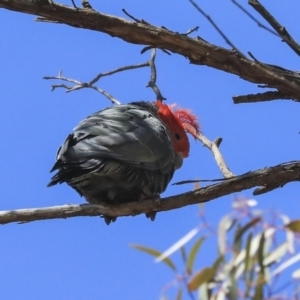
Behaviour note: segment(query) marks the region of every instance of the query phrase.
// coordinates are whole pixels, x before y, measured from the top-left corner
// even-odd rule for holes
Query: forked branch
[[[68,82],[73,83],[73,85],[60,84],[56,84],[52,85],[52,91],[56,89],[57,88],[64,88],[69,92],[82,89],[85,88],[89,88],[93,89],[97,91],[109,99],[112,103],[117,104],[121,104],[121,102],[116,99],[111,95],[107,92],[101,89],[94,85],[103,77],[108,76],[109,76],[119,72],[135,69],[149,66],[149,62],[145,62],[145,63],[135,65],[125,66],[116,69],[111,71],[99,73],[95,78],[88,82],[82,82],[78,80],[69,78],[62,76],[62,72],[60,71],[58,76],[47,76],[43,77],[43,79],[50,80],[60,80]]]
[[[212,153],[217,164],[220,170],[224,177],[225,178],[230,178],[235,176],[230,170],[225,161],[220,151],[219,147],[222,141],[222,138],[218,138],[213,142],[212,142],[201,133],[198,133],[196,137],[196,138],[202,142],[204,146],[208,148]]]
[[[0,8],[2,8],[40,16],[49,21],[54,22],[61,23],[78,28],[78,27],[101,32],[113,36],[118,37],[129,43],[144,45],[150,45],[155,48],[164,49],[178,54],[188,58],[191,63],[201,65],[205,65],[234,74],[252,83],[263,84],[269,88],[273,88],[288,95],[290,98],[300,102],[300,79],[298,73],[293,71],[274,67],[253,61],[241,55],[235,50],[228,50],[209,43],[199,38],[194,38],[146,23],[128,21],[124,19],[103,14],[94,10],[82,8],[75,8],[55,3],[51,5],[47,1],[43,1],[43,5],[39,5],[40,1],[0,0]]]
[[[283,40],[299,57],[300,55],[300,45],[294,40],[285,27],[281,25],[271,13],[257,0],[249,0],[248,3],[269,23]]]

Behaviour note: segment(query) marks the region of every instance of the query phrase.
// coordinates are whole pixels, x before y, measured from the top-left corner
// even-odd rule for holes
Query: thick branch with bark
[[[300,161],[289,162],[275,166],[261,169],[238,176],[224,180],[220,183],[215,184],[182,194],[165,198],[158,202],[154,200],[147,200],[114,206],[105,204],[101,205],[81,204],[83,205],[67,205],[44,208],[28,209],[24,209],[9,211],[4,211],[0,212],[0,224],[5,224],[15,222],[28,222],[40,220],[75,217],[82,216],[100,216],[104,215],[114,217],[136,215],[144,213],[167,211],[198,203],[202,203],[210,201],[226,195],[259,186],[254,192],[255,195],[261,194],[268,191],[281,187],[290,182],[296,181],[300,181]]]
[[[101,32],[120,38],[129,43],[145,45],[168,50],[188,58],[192,64],[205,65],[234,74],[250,82],[263,84],[270,88],[274,88],[295,100],[300,101],[300,82],[299,73],[245,58],[238,54],[236,50],[228,50],[209,43],[199,38],[191,38],[186,35],[173,32],[164,28],[159,28],[148,23],[137,20],[137,22],[131,22],[124,19],[108,15],[89,9],[73,8],[55,3],[49,4],[47,0],[0,0],[0,8],[31,14],[43,17],[43,21],[49,21],[57,23],[62,23],[70,26],[88,29]]]

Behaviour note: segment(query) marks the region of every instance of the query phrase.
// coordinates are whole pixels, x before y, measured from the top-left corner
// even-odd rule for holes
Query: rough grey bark
[[[283,164],[246,173],[242,175],[228,179],[226,179],[222,182],[182,194],[161,199],[159,203],[154,200],[147,200],[120,205],[115,206],[111,205],[93,205],[89,204],[75,205],[68,205],[30,209],[23,209],[11,211],[4,211],[0,212],[0,224],[5,224],[15,222],[28,222],[49,219],[66,218],[82,216],[100,216],[104,215],[114,217],[137,215],[142,213],[167,211],[198,203],[202,203],[211,201],[226,195],[259,186],[253,193],[258,195],[283,186],[289,182],[300,181],[300,161],[284,163]]]
[[[300,80],[299,73],[279,67],[265,64],[256,60],[251,60],[240,54],[235,50],[229,50],[209,43],[200,38],[191,38],[184,34],[180,34],[164,28],[157,27],[143,21],[132,22],[121,18],[104,14],[90,9],[80,8],[73,8],[63,5],[55,3],[51,4],[46,0],[0,0],[0,8],[4,8],[10,10],[40,16],[39,20],[65,24],[70,26],[97,31],[108,34],[113,37],[118,37],[126,42],[134,44],[149,45],[158,48],[168,50],[188,58],[191,63],[201,65],[205,65],[237,75],[245,80],[253,83],[264,84],[279,91],[285,97],[293,100],[300,101]]]

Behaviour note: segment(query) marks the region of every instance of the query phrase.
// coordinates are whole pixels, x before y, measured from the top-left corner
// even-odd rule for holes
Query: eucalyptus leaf
[[[182,293],[183,295],[182,289],[179,289],[177,295],[176,296],[176,300],[182,300]]]
[[[218,228],[218,237],[219,253],[222,255],[224,255],[226,250],[227,236],[227,231],[231,229],[234,225],[236,221],[237,220],[233,219],[231,215],[225,215],[221,220],[219,223]]]
[[[196,290],[198,288],[204,283],[208,282],[212,279],[213,279],[215,273],[213,269],[209,267],[203,269],[202,270],[195,274],[189,282],[188,285],[189,290],[192,291]]]
[[[300,220],[295,220],[293,221],[292,221],[286,225],[287,228],[296,233],[300,233]]]
[[[235,236],[234,243],[237,243],[242,237],[244,233],[252,227],[256,225],[260,220],[261,222],[261,217],[256,217],[254,218],[238,230],[237,231]]]
[[[157,258],[157,257],[161,256],[162,252],[158,251],[158,250],[147,247],[140,245],[135,244],[131,244],[130,246],[135,249],[139,250],[143,252],[151,255]],[[161,261],[164,263],[168,266],[174,271],[176,271],[176,268],[174,264],[169,257],[165,258]]]
[[[271,252],[270,253],[270,254],[265,257],[264,261],[264,265],[267,266],[271,265],[272,263],[279,262],[282,257],[288,252],[289,248],[289,243],[287,242],[285,242],[283,243]]]
[[[201,246],[205,239],[205,237],[202,237],[196,241],[191,250],[188,257],[187,264],[187,272],[190,274],[192,271],[194,265],[195,259],[198,253]]]

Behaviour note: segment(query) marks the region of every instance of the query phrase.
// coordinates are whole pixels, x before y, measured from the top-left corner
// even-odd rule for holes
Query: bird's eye
[[[180,140],[180,135],[177,133],[175,133],[175,138],[178,140]]]

